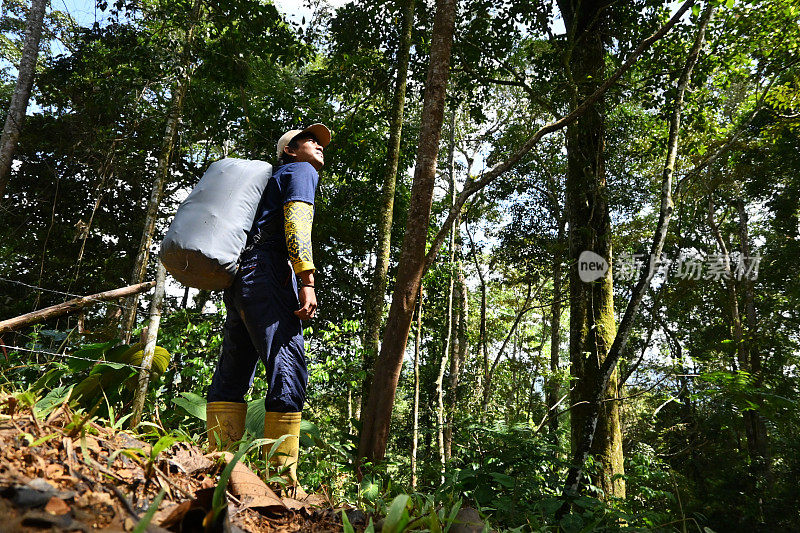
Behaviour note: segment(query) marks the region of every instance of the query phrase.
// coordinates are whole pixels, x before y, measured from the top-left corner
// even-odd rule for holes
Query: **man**
[[[287,483],[301,493],[296,474],[301,414],[306,395],[307,374],[301,321],[315,317],[317,305],[314,283],[314,267],[310,240],[318,173],[324,163],[323,151],[331,139],[330,131],[321,123],[301,130],[290,130],[281,137],[277,144],[278,165],[261,198],[235,280],[223,295],[227,313],[222,352],[208,392],[207,417],[209,438],[213,448],[218,441],[224,445],[242,438],[247,407],[244,397],[252,384],[258,359],[265,364],[269,389],[265,401],[266,410],[264,436],[273,439],[289,434],[269,461],[277,468],[288,467]]]

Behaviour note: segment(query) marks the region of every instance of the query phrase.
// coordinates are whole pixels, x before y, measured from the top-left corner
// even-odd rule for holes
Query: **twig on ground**
[[[128,499],[119,489],[119,488],[113,485],[109,486],[102,484],[106,488],[110,488],[113,493],[120,501],[124,506],[131,516],[137,520],[141,518],[134,508],[132,503]]]

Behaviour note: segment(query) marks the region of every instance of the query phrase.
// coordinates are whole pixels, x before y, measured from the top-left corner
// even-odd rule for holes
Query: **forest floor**
[[[181,441],[154,455],[152,446],[124,432],[114,430],[76,416],[66,405],[59,406],[44,420],[37,419],[29,408],[23,408],[13,396],[0,396],[0,532],[81,531],[132,531],[145,516],[160,492],[165,493],[147,528],[150,532],[240,531],[255,532],[278,531],[342,531],[341,510],[323,495],[311,495],[303,501],[279,497],[240,462],[235,465],[227,490],[227,513],[222,512],[214,527],[204,527],[210,520],[211,501],[219,476],[230,454],[207,455],[193,445]],[[347,511],[356,522],[363,513]]]

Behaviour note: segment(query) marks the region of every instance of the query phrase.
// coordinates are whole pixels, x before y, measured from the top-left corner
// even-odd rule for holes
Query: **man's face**
[[[296,140],[297,145],[296,149],[289,146],[285,147],[286,152],[295,157],[296,162],[309,162],[316,170],[320,170],[324,164],[323,148],[314,136],[304,136]]]

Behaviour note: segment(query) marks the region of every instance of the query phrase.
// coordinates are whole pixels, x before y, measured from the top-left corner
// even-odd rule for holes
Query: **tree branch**
[[[714,11],[714,4],[709,1],[702,15],[693,45],[688,56],[678,84],[674,107],[670,122],[668,149],[662,175],[661,204],[659,218],[653,237],[649,259],[635,286],[614,340],[607,356],[600,367],[598,382],[594,384],[588,415],[575,451],[572,464],[568,472],[563,493],[566,497],[575,495],[579,492],[584,465],[592,445],[595,433],[599,411],[605,391],[632,330],[633,322],[643,298],[655,274],[655,263],[661,255],[673,209],[672,194],[672,180],[677,152],[680,123],[684,95],[703,43],[706,29]],[[569,504],[567,500],[556,515],[562,516],[569,510]]]
[[[423,276],[433,263],[453,223],[467,199],[493,181],[498,177],[515,166],[544,136],[564,128],[578,119],[590,107],[598,101],[603,95],[639,58],[652,44],[667,33],[682,17],[685,12],[694,4],[695,0],[686,0],[670,19],[659,29],[641,42],[618,69],[590,96],[567,115],[542,127],[530,137],[505,160],[495,165],[477,180],[471,178],[467,180],[462,191],[451,208],[443,225],[439,230],[425,258],[423,269]]]

